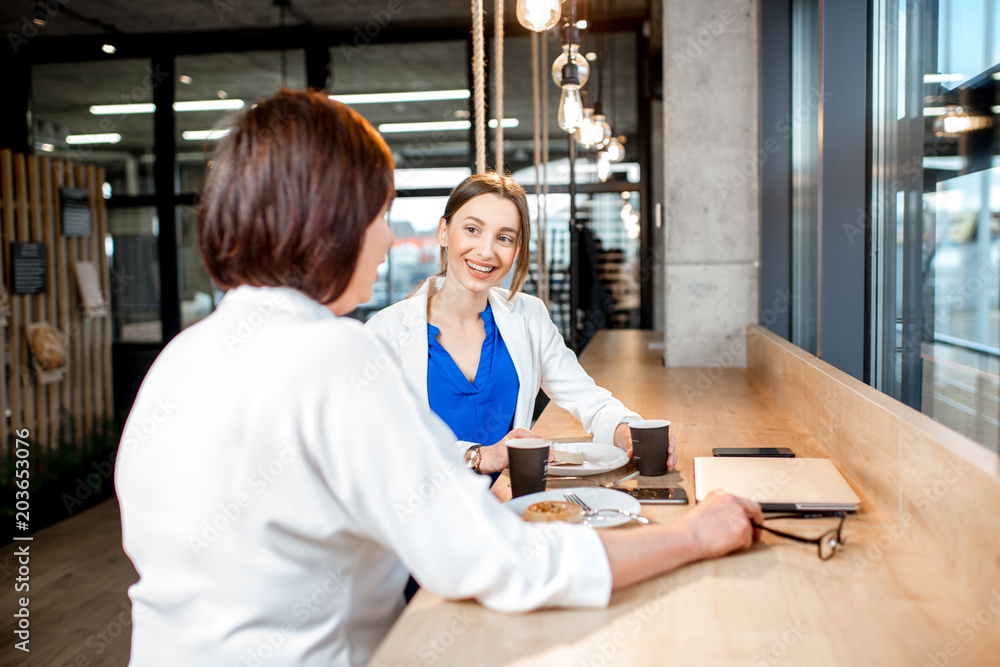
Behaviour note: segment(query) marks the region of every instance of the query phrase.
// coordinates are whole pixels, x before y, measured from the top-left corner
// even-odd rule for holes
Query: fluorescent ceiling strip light
[[[100,134],[70,135],[66,137],[66,142],[71,145],[86,144],[109,143],[118,143],[121,139],[121,135],[117,133],[105,133]]]
[[[228,99],[226,100],[210,100],[179,102],[173,103],[173,110],[179,112],[213,110],[235,110],[244,108],[244,101],[237,99]],[[128,104],[94,105],[89,107],[89,111],[95,115],[117,115],[151,113],[155,111],[155,104],[149,103],[141,103],[139,104]]]
[[[128,114],[151,113],[155,110],[155,104],[149,103],[143,103],[141,104],[127,104],[105,105],[94,105],[89,108],[90,112],[95,115],[109,115]]]
[[[941,116],[946,113],[946,109],[943,107],[924,107],[923,114],[925,117],[930,116]]]
[[[182,132],[182,138],[189,141],[210,140],[218,139],[229,134],[230,130],[226,129],[219,130],[189,131]]]
[[[405,102],[449,100],[456,100],[469,99],[472,93],[467,89],[459,89],[455,90],[420,91],[412,92],[384,93],[358,94],[334,95],[328,96],[332,99],[347,104],[392,103]]]
[[[189,111],[218,110],[236,110],[244,108],[244,102],[240,99],[221,99],[217,100],[210,100],[179,102],[173,103],[173,109],[178,112]]]
[[[383,133],[425,132],[432,131],[448,131],[467,130],[471,128],[471,122],[467,120],[457,121],[420,122],[400,123],[383,123],[378,126],[378,132]],[[509,128],[518,127],[519,123],[518,119],[512,118],[505,118],[502,122],[502,127]],[[492,128],[496,128],[496,119],[491,119],[488,124]]]

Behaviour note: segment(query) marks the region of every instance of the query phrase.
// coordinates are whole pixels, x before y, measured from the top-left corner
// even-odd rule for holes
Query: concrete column
[[[759,48],[758,0],[663,0],[664,132],[662,146],[653,148],[662,152],[665,193],[663,223],[665,358],[666,366],[745,366],[745,325],[757,322],[759,310],[759,109]]]

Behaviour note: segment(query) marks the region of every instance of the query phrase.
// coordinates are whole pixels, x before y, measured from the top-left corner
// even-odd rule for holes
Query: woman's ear
[[[440,218],[437,233],[437,240],[440,246],[447,249],[448,243],[447,235],[448,229],[448,224],[446,218]]]

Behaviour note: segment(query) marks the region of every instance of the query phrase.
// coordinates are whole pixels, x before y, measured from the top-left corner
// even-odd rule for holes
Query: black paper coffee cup
[[[512,497],[518,497],[545,490],[545,479],[547,471],[549,454],[549,441],[541,439],[527,438],[519,438],[506,441],[509,465],[509,474],[511,482]]]
[[[628,423],[631,432],[634,462],[641,476],[659,476],[667,473],[667,465],[666,461],[669,442],[669,430],[670,422],[666,420],[641,420]]]

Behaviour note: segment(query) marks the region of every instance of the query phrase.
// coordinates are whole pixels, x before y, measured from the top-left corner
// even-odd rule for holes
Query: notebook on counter
[[[700,502],[715,488],[759,502],[764,511],[779,512],[856,511],[861,501],[830,459],[814,458],[711,457],[695,457],[694,462],[695,499]]]

